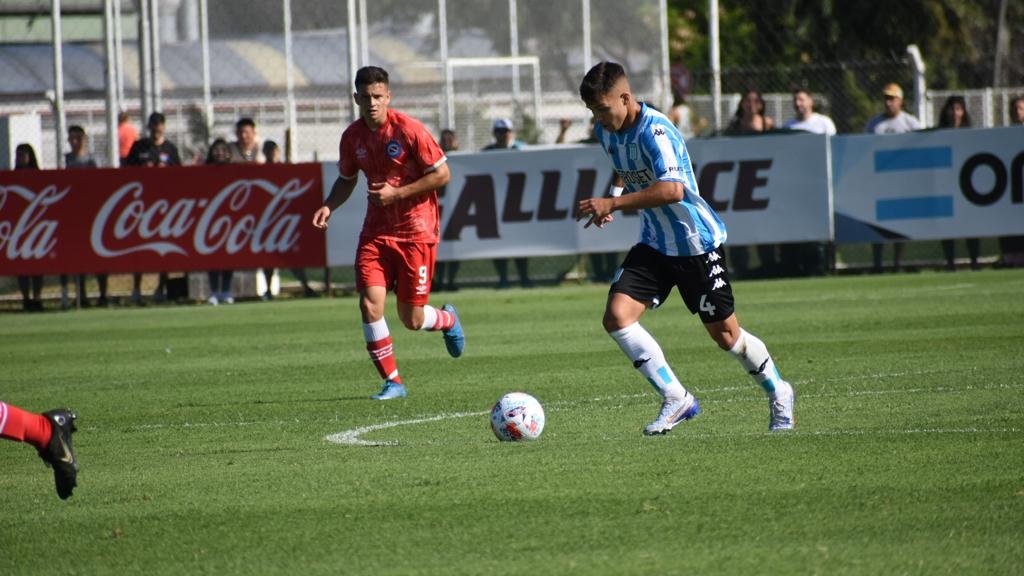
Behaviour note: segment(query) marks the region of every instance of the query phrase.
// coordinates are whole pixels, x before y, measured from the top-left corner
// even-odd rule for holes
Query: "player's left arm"
[[[368,192],[370,201],[381,206],[387,206],[403,200],[409,199],[440,188],[446,185],[450,179],[450,172],[446,161],[442,162],[416,180],[404,186],[394,187],[387,183],[370,183]]]
[[[660,180],[650,186],[633,193],[627,193],[617,197],[599,198],[590,198],[579,201],[577,209],[577,221],[589,217],[586,227],[596,223],[599,227],[610,221],[611,214],[616,211],[635,210],[646,208],[653,208],[678,202],[684,197],[684,187],[681,182]]]
[[[669,129],[681,140],[674,127],[660,128],[652,131],[652,136],[641,140],[642,152],[650,161],[650,166],[658,180],[649,186],[635,192],[609,198],[591,198],[580,201],[577,208],[577,220],[589,217],[586,227],[592,224],[600,226],[609,221],[612,212],[617,211],[650,208],[676,203],[683,199],[685,190],[681,177],[682,171],[681,160],[676,150],[676,144],[669,135]]]

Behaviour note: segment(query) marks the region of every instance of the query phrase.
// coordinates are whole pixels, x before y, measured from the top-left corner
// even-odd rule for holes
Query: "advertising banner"
[[[833,137],[832,143],[836,230],[837,243],[880,242],[888,240],[920,240],[1024,234],[1024,131],[1020,128],[942,130],[883,136],[863,135]]]
[[[640,219],[637,213],[615,212],[615,221],[600,230],[575,221],[573,213],[579,199],[607,194],[613,179],[612,165],[597,145],[563,145],[515,150],[449,154],[448,162],[452,177],[441,197],[441,243],[438,249],[438,260],[461,260],[502,257],[563,255],[626,250],[638,241]],[[826,137],[811,134],[692,141],[689,150],[696,163],[700,193],[719,213],[727,225],[730,245],[772,242],[826,241],[832,237]],[[366,206],[366,183],[362,177],[352,197],[332,216],[328,233],[328,258],[331,265],[352,265]],[[336,165],[324,163],[325,194],[338,175]]]
[[[309,225],[314,211],[321,205],[322,185],[320,164],[275,165],[271,166],[234,164],[220,166],[145,168],[0,171],[0,275],[65,274],[208,270],[234,268],[323,266],[326,258],[323,235]]]

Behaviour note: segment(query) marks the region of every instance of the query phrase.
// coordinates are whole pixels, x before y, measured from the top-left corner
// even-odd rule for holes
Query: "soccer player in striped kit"
[[[633,96],[625,70],[617,63],[604,61],[594,66],[584,77],[579,93],[596,120],[595,135],[614,165],[615,172],[624,184],[624,193],[608,198],[590,198],[578,202],[576,218],[601,227],[612,221],[615,210],[640,210],[642,221],[640,240],[629,252],[612,281],[603,320],[604,327],[634,365],[664,398],[657,418],[643,429],[646,435],[665,434],[676,425],[699,414],[699,401],[683,387],[654,338],[638,323],[646,309],[660,306],[677,286],[690,312],[699,315],[713,341],[736,358],[768,395],[770,412],[769,430],[793,429],[794,390],[780,375],[764,343],[738,325],[731,285],[720,248],[726,239],[726,227],[700,194],[684,140],[670,120]]]
[[[16,406],[0,401],[0,437],[29,444],[35,447],[40,457],[53,468],[57,494],[62,499],[69,498],[77,484],[77,461],[72,445],[72,433],[76,430],[75,425],[77,415],[69,409],[57,409],[38,414],[26,411]]]
[[[427,304],[440,234],[437,189],[448,183],[450,174],[445,155],[430,133],[418,120],[390,108],[389,75],[383,68],[368,66],[358,69],[354,82],[360,117],[343,132],[340,144],[339,176],[323,206],[313,216],[313,226],[325,230],[330,215],[350,197],[355,188],[359,170],[365,174],[368,188],[368,204],[356,256],[356,287],[359,293],[364,335],[370,357],[384,381],[381,391],[372,398],[379,400],[401,398],[407,395],[393,352],[393,342],[384,317],[385,298],[389,288],[396,292],[399,317],[408,330],[442,331],[449,355],[456,358],[463,353],[465,338],[456,310],[450,303],[439,309]]]

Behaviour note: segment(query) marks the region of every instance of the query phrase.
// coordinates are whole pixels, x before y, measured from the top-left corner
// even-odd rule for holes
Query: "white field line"
[[[460,412],[399,421],[393,421],[360,427],[326,436],[325,440],[336,444],[366,446],[381,446],[396,445],[397,441],[373,441],[363,440],[360,436],[369,432],[396,427],[464,417],[487,415],[489,411],[482,412]],[[1014,428],[998,428],[986,429],[969,427],[971,428],[930,428],[863,430],[824,430],[804,432],[800,431],[786,432],[785,435],[837,436],[870,435],[941,434],[1020,433],[1022,429]],[[923,388],[899,390],[856,391],[845,394],[826,393],[801,395],[800,398],[816,398],[841,396],[878,395],[908,393],[917,394],[931,392],[955,392],[967,390],[987,390],[1022,389],[1024,385],[994,385],[982,387],[967,386],[958,388]],[[566,407],[588,402],[629,399],[653,396],[653,394],[632,394],[628,395],[598,397],[575,401],[568,400],[551,402],[549,406],[552,411],[561,411]],[[699,433],[694,436],[706,437],[762,435],[767,432],[742,432],[721,434]],[[753,401],[748,398],[715,400],[719,402]],[[732,390],[732,388],[714,390]],[[713,392],[706,390],[701,393]]]
[[[396,442],[378,442],[362,440],[361,435],[378,430],[465,417],[487,415],[489,411],[445,413],[364,426],[329,435],[324,439],[338,444],[371,446],[390,445]],[[898,394],[952,393],[972,391],[1013,390],[1024,389],[1024,384],[996,384],[988,386],[974,386],[869,390],[855,390],[843,392],[826,392],[814,394],[798,394],[799,399],[841,397],[876,396]],[[188,429],[258,426],[280,426],[304,423],[299,419],[284,420],[242,421],[179,423],[152,423],[129,427],[133,430],[149,430],[179,428]],[[876,431],[833,431],[797,432],[806,435],[829,435],[939,433],[1019,432],[1016,428],[998,429],[932,429]],[[654,392],[601,396],[584,399],[553,401],[545,404],[553,411],[560,411],[569,407],[589,403],[647,398],[654,398]],[[818,380],[822,382],[887,378],[931,373],[933,371],[914,371]],[[753,384],[745,386],[724,387],[695,390],[699,396],[717,393],[749,390],[754,392],[759,389]],[[741,398],[727,398],[715,399],[713,403],[754,402],[764,401],[758,393]],[[799,385],[812,380],[794,381],[799,391]],[[87,426],[83,430],[96,431],[100,428]]]

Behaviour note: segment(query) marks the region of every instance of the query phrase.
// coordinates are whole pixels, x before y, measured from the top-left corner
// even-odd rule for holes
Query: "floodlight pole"
[[[445,125],[449,128],[454,129],[455,116],[454,93],[454,85],[452,75],[452,69],[449,61],[448,46],[446,0],[438,0],[440,51],[441,61],[443,69],[445,88],[445,115],[444,119]]]
[[[117,102],[118,112],[123,111],[125,98],[124,93],[124,68],[123,45],[123,23],[121,11],[121,0],[116,0],[113,4],[114,32],[114,49],[115,69],[117,92]]]
[[[62,37],[61,5],[60,0],[51,0],[52,16],[51,20],[52,26],[52,31],[54,87],[54,98],[52,104],[56,121],[56,138],[55,136],[57,155],[56,164],[58,168],[64,168],[64,147],[66,136],[66,121],[64,104]]]
[[[593,65],[592,60],[592,42],[591,37],[592,33],[591,22],[591,5],[590,0],[582,0],[582,16],[583,56],[584,72],[588,72]]]
[[[150,45],[152,41],[149,14],[149,0],[137,0],[138,12],[138,44],[139,61],[140,71],[139,75],[140,93],[140,101],[142,116],[142,121],[145,126],[149,116],[153,111],[152,94],[152,66]]]
[[[117,128],[117,83],[114,23],[114,9],[113,5],[116,0],[104,0],[104,7],[105,72],[106,96],[107,137],[107,149],[109,157],[109,166],[115,168],[119,167],[119,152]]]
[[[209,42],[208,9],[207,0],[199,0],[200,22],[200,36],[203,90],[204,121],[206,128],[206,138],[209,139],[213,132],[214,114],[212,102],[211,87],[210,53]]]
[[[355,0],[348,0],[347,5],[347,29],[348,51],[349,79],[347,87],[352,88],[359,65],[357,52],[358,48],[356,35],[358,26],[357,21]],[[358,116],[358,109],[354,98],[351,96],[352,92],[346,91],[346,95],[350,104],[350,121],[355,121]]]
[[[151,37],[152,65],[151,72],[152,74],[153,104],[155,111],[162,112],[162,90],[160,78],[161,71],[160,56],[161,33],[159,26],[159,9],[156,0],[151,0],[153,4],[150,8],[150,15],[152,32]]]
[[[711,88],[713,111],[713,124],[716,132],[721,129],[722,122],[721,99],[721,81],[719,23],[718,4],[717,0],[709,0],[708,4],[709,22],[710,64],[712,72],[712,84]]]
[[[286,68],[286,88],[288,135],[285,140],[285,159],[290,162],[295,160],[297,131],[296,104],[294,91],[292,37],[291,4],[290,0],[283,0]]]
[[[667,0],[659,0],[661,49],[662,55],[661,61],[662,67],[662,109],[668,111],[674,103],[673,101],[670,66],[668,35],[668,17]]]
[[[510,55],[518,58],[519,54],[518,15],[517,14],[517,0],[509,0],[510,47]],[[513,64],[512,69],[512,83],[513,101],[518,105],[520,97],[520,87],[519,68],[517,64]]]

